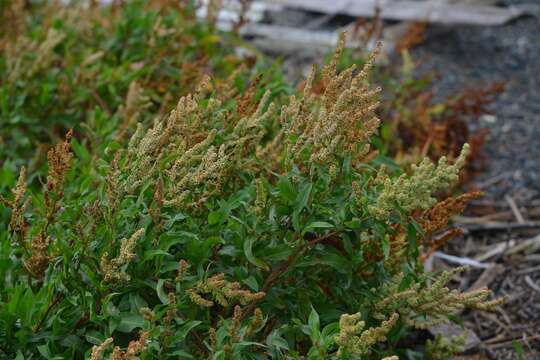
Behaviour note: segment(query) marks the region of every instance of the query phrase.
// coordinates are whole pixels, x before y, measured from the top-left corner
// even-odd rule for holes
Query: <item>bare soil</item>
[[[437,71],[440,80],[436,84],[436,93],[446,95],[457,89],[478,83],[488,84],[500,80],[507,82],[506,90],[491,106],[492,116],[483,116],[479,124],[489,130],[484,152],[487,157],[485,171],[467,187],[481,189],[486,193],[483,199],[473,203],[465,220],[475,223],[480,230],[484,224],[494,223],[533,224],[540,219],[540,126],[540,20],[531,16],[501,27],[486,28],[464,27],[441,32],[438,28],[414,52],[414,57],[421,60],[420,71]],[[516,228],[512,230],[502,228],[496,231],[477,231],[452,242],[443,251],[448,254],[480,260],[493,266],[488,269],[471,269],[461,278],[461,288],[468,289],[476,282],[490,287],[496,295],[506,297],[506,302],[493,314],[473,312],[464,315],[466,327],[476,333],[482,342],[473,353],[492,359],[516,359],[519,354],[516,343],[522,344],[525,359],[540,359],[540,245],[540,228]],[[526,247],[522,244],[532,243],[537,244]],[[493,256],[486,258],[492,250]],[[479,126],[471,122],[471,127]]]

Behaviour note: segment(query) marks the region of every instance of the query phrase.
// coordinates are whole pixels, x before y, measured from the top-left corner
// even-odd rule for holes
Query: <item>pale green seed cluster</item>
[[[460,155],[454,164],[449,164],[446,158],[442,157],[436,165],[428,159],[424,159],[419,165],[413,165],[411,176],[404,174],[397,178],[389,177],[382,169],[375,182],[381,185],[382,190],[375,203],[369,206],[369,212],[377,219],[384,220],[395,211],[396,206],[408,213],[418,209],[426,210],[433,206],[438,200],[433,196],[438,192],[447,189],[459,180],[459,171],[464,166],[466,158],[470,151],[469,145],[465,143]]]
[[[126,133],[133,125],[138,123],[141,113],[150,106],[150,98],[144,95],[142,87],[135,81],[131,81],[126,98],[126,103],[119,108],[118,112],[122,120],[118,130],[117,139],[123,138]]]
[[[32,67],[30,76],[43,69],[46,69],[50,64],[53,58],[53,49],[65,39],[66,35],[60,31],[53,28],[49,28],[46,38],[44,42],[40,44],[37,53],[37,57],[34,62]]]
[[[152,322],[155,318],[155,314],[150,308],[146,307],[143,307],[139,309],[139,313],[143,318],[146,321]]]
[[[322,81],[326,87],[323,95],[319,97],[311,93],[316,72],[314,67],[307,79],[301,100],[292,95],[288,104],[282,108],[280,120],[281,126],[281,131],[269,146],[273,148],[279,146],[278,142],[283,142],[288,165],[302,165],[306,168],[315,163],[332,165],[338,159],[348,154],[353,155],[355,160],[362,158],[369,150],[368,140],[377,129],[379,124],[375,111],[379,104],[377,99],[380,89],[371,89],[367,81],[368,72],[372,65],[375,53],[368,60],[361,71],[355,76],[355,65],[338,74],[337,64],[345,42],[345,34],[343,33],[333,60],[322,70]]]
[[[252,209],[254,213],[258,214],[262,213],[267,203],[268,197],[268,192],[263,182],[259,177],[257,180],[256,178],[256,196],[254,204]]]
[[[253,301],[261,299],[265,296],[264,292],[253,293],[248,290],[243,290],[238,282],[228,282],[222,272],[203,281],[199,281],[194,288],[187,291],[192,301],[203,307],[210,307],[214,305],[213,301],[205,299],[201,295],[206,294],[210,294],[215,301],[222,306],[225,307],[229,306],[230,302],[233,301],[239,302],[240,304],[245,305]]]
[[[464,269],[458,268],[451,271],[444,271],[429,286],[419,282],[413,284],[408,288],[404,290],[399,289],[403,277],[402,273],[398,274],[389,282],[383,286],[382,291],[386,296],[374,305],[377,312],[374,316],[383,320],[387,314],[397,312],[405,323],[416,328],[425,328],[445,320],[447,316],[465,308],[472,308],[482,310],[491,310],[501,303],[504,299],[486,300],[491,293],[487,288],[480,289],[464,293],[455,290],[451,290],[445,286],[454,275]]]
[[[249,168],[256,159],[246,156],[246,151],[255,151],[265,132],[265,125],[275,113],[273,104],[268,105],[270,92],[266,92],[254,113],[238,120],[227,133],[216,128],[224,120],[224,112],[219,110],[222,103],[216,99],[209,99],[206,106],[202,106],[202,100],[210,88],[209,79],[205,79],[195,94],[183,97],[166,120],[155,120],[153,127],[145,132],[140,124],[129,142],[124,168],[129,174],[122,186],[126,192],[131,193],[155,176],[158,171],[164,172],[165,194],[164,204],[168,206],[184,206],[190,208],[196,208],[210,197],[221,192],[224,181],[238,170]]]
[[[6,52],[8,81],[13,82],[22,77],[30,78],[40,71],[47,69],[50,65],[54,58],[54,48],[64,40],[66,36],[63,32],[53,28],[49,28],[45,40],[41,43],[23,36],[19,36],[14,46],[9,42],[6,47]],[[36,53],[36,57],[30,58],[26,54]]]
[[[206,107],[198,105],[207,93],[209,79],[204,79],[195,95],[188,95],[180,98],[175,108],[166,119],[156,119],[152,127],[145,132],[143,126],[139,124],[136,131],[131,138],[128,145],[127,156],[123,167],[129,175],[123,184],[127,193],[133,192],[149,179],[155,176],[160,167],[160,161],[165,158],[169,160],[168,167],[174,166],[174,161],[180,157],[192,155],[195,157],[194,161],[200,161],[204,152],[208,150],[214,138],[209,132],[211,120],[215,112],[220,106],[220,102],[216,100],[210,101]],[[211,140],[202,141],[210,136]],[[193,148],[197,145],[199,145],[194,151]]]
[[[231,154],[231,158],[234,162],[234,167],[252,167],[253,164],[250,164],[250,159],[246,157],[246,149],[254,150],[259,147],[261,140],[265,133],[265,125],[271,122],[276,113],[276,108],[274,103],[269,103],[271,92],[266,91],[259,103],[257,109],[250,115],[241,118],[235,125],[231,133],[227,134],[225,138],[225,144],[227,147],[227,152]]]
[[[400,316],[396,313],[392,314],[388,319],[382,322],[380,326],[371,328],[364,330],[365,322],[361,320],[361,313],[351,314],[343,314],[340,319],[339,324],[340,332],[334,339],[339,348],[338,353],[338,357],[343,353],[361,356],[368,355],[371,351],[372,346],[378,342],[382,342],[386,340],[386,336],[392,329]]]
[[[461,335],[448,338],[439,334],[432,340],[427,339],[426,344],[426,353],[429,359],[436,360],[443,360],[453,358],[457,354],[462,353],[465,349],[465,345],[467,337],[467,333],[465,330]]]
[[[227,174],[229,167],[229,156],[225,155],[226,148],[223,144],[218,149],[214,146],[210,144],[215,140],[216,130],[212,130],[208,137],[202,142],[196,145],[185,153],[173,166],[170,170],[166,171],[169,187],[167,193],[166,205],[180,206],[186,204],[190,201],[195,207],[199,203],[204,202],[210,196],[220,192],[222,184],[222,180]]]
[[[138,240],[142,237],[145,232],[145,228],[142,228],[133,233],[131,237],[122,239],[120,247],[119,255],[110,261],[108,257],[110,255],[106,252],[102,255],[100,265],[104,283],[116,283],[130,280],[130,276],[120,269],[131,262],[136,257],[135,250]]]

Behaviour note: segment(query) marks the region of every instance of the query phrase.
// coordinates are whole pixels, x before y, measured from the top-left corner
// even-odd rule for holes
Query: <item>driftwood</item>
[[[467,266],[486,269],[492,266],[491,264],[483,263],[471,258],[451,255],[437,251],[433,253],[434,257],[442,259],[447,261],[453,263],[463,266]]]
[[[453,4],[458,3],[462,5],[494,5],[501,1],[499,0],[448,0],[448,3]]]
[[[524,9],[511,7],[504,8],[486,5],[472,5],[457,3],[449,3],[426,1],[422,2],[416,1],[370,0],[273,0],[272,2],[292,8],[329,14],[342,14],[357,17],[374,17],[379,9],[378,15],[383,19],[406,21],[420,21],[450,25],[482,25],[486,26],[501,25],[526,13]]]
[[[455,222],[459,224],[480,224],[497,222],[512,221],[516,216],[515,211],[501,211],[477,217],[461,216],[456,216],[454,219]],[[534,219],[540,217],[540,207],[526,209],[525,213],[528,218]],[[472,202],[467,205],[470,206],[476,206]],[[519,213],[523,216],[521,210]],[[522,222],[526,222],[524,218]],[[478,205],[481,206],[486,206],[484,205]]]
[[[217,15],[217,23],[219,28],[226,31],[231,30],[233,24],[239,21],[241,8],[240,2],[236,0],[226,0],[222,5]],[[250,6],[245,16],[247,21],[254,23],[262,20],[265,12],[269,10],[277,11],[281,9],[281,7],[267,3],[256,1],[250,4]],[[203,0],[200,7],[198,9],[196,15],[199,19],[203,19],[207,17],[207,12],[208,0]]]
[[[257,48],[274,53],[295,53],[300,49],[318,54],[323,54],[336,47],[339,38],[340,30],[315,30],[319,25],[334,15],[325,15],[299,27],[292,27],[261,23],[266,11],[283,11],[283,6],[274,2],[253,1],[246,15],[247,22],[239,29],[240,35],[251,40],[252,44]],[[230,31],[239,19],[239,2],[235,0],[226,0],[217,16],[217,27],[224,31]],[[197,13],[197,17],[203,19],[207,16],[206,7],[208,0],[204,0]],[[351,48],[363,45],[353,39],[348,39],[346,46]],[[385,48],[389,49],[394,45],[391,38],[385,41]],[[388,27],[388,33],[393,36],[393,27]],[[368,51],[375,46],[374,42],[367,46]]]
[[[339,33],[335,31],[313,30],[306,30],[299,28],[262,24],[248,24],[239,31],[243,36],[254,37],[253,42],[257,47],[274,52],[295,52],[299,49],[310,49],[314,51],[318,51],[325,52],[336,46],[339,37]]]
[[[519,230],[540,229],[540,221],[520,223],[496,223],[474,224],[462,224],[459,226],[465,233],[480,232],[490,232]]]
[[[463,0],[450,0],[458,3],[443,3],[421,2],[408,0],[396,2],[392,0],[337,0],[333,1],[321,0],[257,0],[252,2],[250,7],[245,16],[247,22],[240,30],[241,35],[250,39],[256,48],[277,53],[296,53],[299,49],[317,54],[327,52],[336,46],[340,31],[322,30],[315,30],[320,24],[339,14],[369,17],[375,16],[377,5],[381,11],[377,15],[384,19],[406,20],[402,23],[384,27],[382,37],[384,45],[383,52],[391,53],[397,41],[407,30],[407,21],[424,21],[448,24],[465,23],[472,23],[486,25],[492,25],[501,24],[525,12],[521,10],[481,5],[462,5]],[[298,27],[294,27],[266,24],[262,23],[265,13],[269,11],[275,12],[286,11],[287,8],[292,8],[323,13],[320,17]],[[217,18],[217,25],[220,30],[229,31],[238,20],[240,7],[238,0],[225,0]],[[348,47],[361,47],[369,50],[374,47],[375,43],[361,44],[353,38],[346,43]],[[207,0],[203,0],[202,4],[197,13],[198,18],[205,18]],[[468,0],[475,4],[479,1],[483,3],[490,0]]]
[[[522,224],[525,223],[525,220],[515,201],[510,195],[506,195],[505,198],[505,199],[508,203],[518,223]]]
[[[509,241],[500,242],[492,245],[482,251],[482,253],[475,257],[474,260],[480,262],[485,261],[493,257],[501,254],[510,255],[514,255],[520,253],[526,253],[530,254],[538,252],[540,249],[540,235],[527,239],[523,240],[519,240],[513,239]]]
[[[493,264],[493,265],[483,270],[482,274],[478,278],[468,289],[468,291],[478,290],[478,289],[489,286],[489,284],[505,272],[505,266],[498,264]]]
[[[285,53],[297,53],[299,49],[316,52],[325,53],[336,47],[339,38],[340,32],[346,28],[334,31],[320,30],[312,30],[275,25],[259,24],[247,24],[239,30],[242,36],[252,38],[252,43],[258,48],[272,52]],[[389,52],[393,49],[396,35],[393,27],[388,27],[383,34],[383,53]],[[351,48],[361,48],[369,51],[373,49],[375,45],[375,40],[367,44],[350,37],[346,43],[346,47]]]

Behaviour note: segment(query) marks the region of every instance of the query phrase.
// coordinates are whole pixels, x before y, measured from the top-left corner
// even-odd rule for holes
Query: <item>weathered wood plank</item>
[[[339,36],[339,31],[309,30],[298,28],[261,24],[248,24],[239,31],[244,36],[254,37],[253,41],[255,45],[269,51],[284,53],[292,53],[296,52],[300,49],[305,50],[310,50],[314,52],[326,52],[336,46]],[[349,47],[355,45],[348,43]]]
[[[241,8],[240,2],[237,0],[227,0],[223,2],[218,14],[217,21],[223,23],[232,24],[238,21]],[[246,15],[246,20],[250,22],[259,22],[263,17],[265,11],[272,10],[276,11],[281,9],[281,6],[259,1],[252,2]],[[204,19],[207,15],[208,0],[202,0],[201,5],[198,9],[196,14],[198,18]]]
[[[422,2],[416,1],[368,0],[269,0],[275,4],[279,4],[287,7],[330,14],[344,14],[357,17],[373,17],[376,13],[376,8],[381,9],[379,14],[383,19],[407,21],[422,21],[452,25],[458,24],[469,25],[501,25],[525,13],[524,9],[511,7],[505,8],[483,5],[472,5],[456,3],[452,4],[439,2],[426,1]]]

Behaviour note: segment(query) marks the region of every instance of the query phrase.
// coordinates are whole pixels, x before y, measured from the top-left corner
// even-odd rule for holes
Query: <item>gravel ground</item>
[[[485,151],[488,158],[486,170],[476,181],[486,192],[487,199],[502,200],[506,194],[511,195],[519,205],[540,198],[540,21],[534,18],[526,18],[501,27],[478,28],[472,27],[456,28],[446,32],[432,31],[435,35],[431,36],[414,51],[415,58],[421,61],[420,71],[436,71],[441,79],[436,84],[436,93],[448,94],[457,89],[479,83],[488,84],[501,80],[507,82],[506,90],[490,108],[495,116],[484,116],[481,120],[481,125],[489,130]]]
[[[436,71],[441,79],[436,84],[436,94],[447,95],[460,88],[476,84],[488,84],[501,80],[507,82],[506,91],[489,107],[494,116],[483,116],[480,120],[480,125],[488,129],[485,150],[487,157],[485,172],[474,180],[470,186],[482,188],[487,194],[480,203],[485,206],[477,211],[494,213],[511,212],[506,197],[513,199],[526,221],[538,220],[540,192],[540,21],[532,17],[517,20],[505,26],[484,28],[466,27],[448,30],[431,27],[427,40],[413,52],[416,59],[421,61],[420,72]],[[475,313],[465,314],[467,328],[474,330],[482,341],[480,348],[482,356],[492,359],[517,359],[513,339],[521,343],[525,353],[525,359],[540,359],[540,246],[512,253],[513,249],[535,236],[540,240],[537,229],[527,233],[511,231],[477,234],[454,240],[444,251],[450,254],[478,259],[497,246],[505,246],[504,250],[485,260],[494,265],[491,270],[467,272],[462,280],[468,286],[484,276],[485,282],[498,296],[505,296],[507,301],[495,314]],[[516,222],[517,217],[511,215],[503,221]]]

